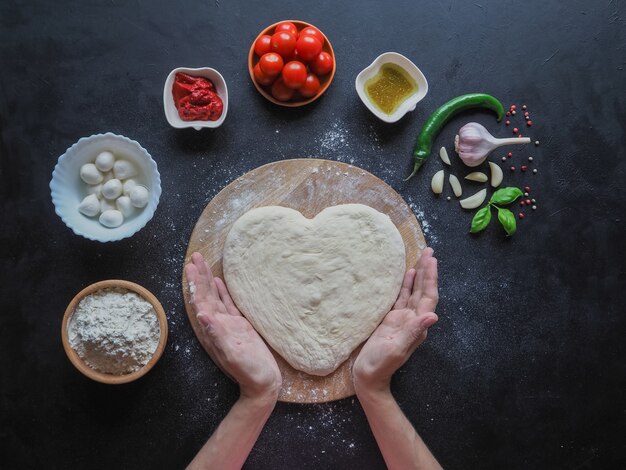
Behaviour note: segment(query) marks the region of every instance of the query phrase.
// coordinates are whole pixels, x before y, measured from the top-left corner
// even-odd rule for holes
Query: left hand
[[[357,393],[365,391],[388,391],[392,375],[404,364],[419,345],[426,339],[427,329],[438,321],[438,316],[434,313],[438,300],[437,273],[437,261],[433,256],[433,249],[427,248],[422,253],[414,269],[409,270],[405,275],[398,298],[392,309],[364,345],[353,365],[353,378]]]
[[[282,378],[275,359],[262,339],[249,322],[244,318],[235,305],[223,281],[214,277],[201,254],[192,253],[192,262],[185,266],[185,272],[189,283],[195,285],[195,292],[192,297],[192,305],[199,323],[203,327],[209,354],[214,361],[222,370],[239,384],[242,396],[249,398],[276,398],[280,389]]]

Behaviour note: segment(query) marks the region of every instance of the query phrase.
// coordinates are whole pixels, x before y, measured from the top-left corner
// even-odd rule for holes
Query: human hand
[[[391,377],[399,367],[403,365],[415,350],[426,338],[428,328],[437,322],[438,318],[434,311],[438,302],[437,271],[437,262],[430,247],[422,252],[415,269],[410,269],[405,275],[398,298],[392,309],[364,345],[356,359],[352,369],[354,383],[357,394],[369,391],[389,391]]]
[[[209,355],[224,372],[239,384],[241,395],[248,398],[268,398],[276,400],[282,382],[282,378],[275,359],[262,339],[247,320],[242,315],[235,305],[223,281],[214,277],[201,254],[193,253],[191,262],[184,267],[189,284],[194,286],[195,291],[192,295],[192,305],[198,321],[203,328],[207,341]]]

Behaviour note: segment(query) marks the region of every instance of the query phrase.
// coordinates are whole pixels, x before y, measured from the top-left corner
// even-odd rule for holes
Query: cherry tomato
[[[307,71],[306,67],[302,62],[296,61],[286,63],[282,71],[282,79],[285,85],[290,88],[297,89],[301,87],[305,82],[307,78]]]
[[[260,65],[258,62],[254,67],[253,71],[254,77],[257,83],[261,85],[265,86],[269,85],[273,83],[275,79],[275,76],[273,77],[266,74],[261,70]]]
[[[311,36],[305,35],[301,35],[298,39],[296,45],[297,52],[300,59],[308,62],[318,56],[322,49],[322,45],[319,40]]]
[[[288,101],[294,96],[295,90],[291,88],[287,87],[281,78],[277,79],[272,86],[271,93],[273,97],[279,101]]]
[[[280,31],[271,36],[271,50],[281,55],[283,58],[292,55],[295,49],[296,45],[296,37],[292,34],[285,31]]]
[[[272,52],[264,54],[259,61],[260,69],[267,75],[271,77],[276,77],[281,71],[283,67],[284,63],[283,59],[279,54]]]
[[[304,28],[300,33],[300,35],[309,35],[319,40],[323,47],[325,40],[324,35],[322,34],[320,30],[312,26],[311,26]]]
[[[254,49],[256,54],[260,57],[266,53],[271,52],[270,41],[271,43],[271,36],[267,35],[261,35],[255,42]]]
[[[313,73],[309,73],[306,78],[305,82],[298,90],[302,96],[306,98],[310,98],[318,94],[321,87],[318,77]]]
[[[277,33],[283,31],[289,32],[297,38],[298,36],[298,32],[296,27],[293,23],[289,22],[280,22],[275,28],[274,33]]]
[[[320,75],[324,75],[328,74],[332,70],[333,64],[333,58],[328,52],[322,51],[310,64],[311,69],[315,74]]]

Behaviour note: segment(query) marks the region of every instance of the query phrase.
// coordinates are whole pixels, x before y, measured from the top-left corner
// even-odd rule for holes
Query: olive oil
[[[365,83],[365,90],[367,95],[374,105],[381,111],[386,114],[393,114],[403,101],[404,101],[418,89],[418,86],[414,79],[401,67],[392,63],[386,63],[381,66],[377,74]]]

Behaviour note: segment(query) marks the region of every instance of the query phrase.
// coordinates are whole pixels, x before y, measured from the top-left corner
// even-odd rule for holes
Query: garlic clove
[[[450,165],[451,165],[451,163],[446,148],[442,146],[439,153],[441,159],[445,164]]]
[[[465,176],[465,179],[482,183],[486,182],[488,179],[487,175],[481,172],[473,172]]]
[[[436,194],[441,194],[443,190],[444,174],[444,170],[439,170],[441,171],[436,172],[432,178],[431,183],[431,187],[432,191]]]
[[[487,192],[487,188],[481,190],[475,194],[467,198],[460,201],[461,207],[465,209],[473,209],[479,207],[484,202]]]
[[[453,192],[457,198],[461,196],[462,194],[462,188],[459,179],[454,175],[450,174],[449,177],[449,182],[452,188]]]
[[[496,164],[492,162],[489,162],[489,165],[491,173],[491,179],[490,183],[493,188],[498,187],[502,182],[503,178],[503,174],[502,170],[499,165]]]

